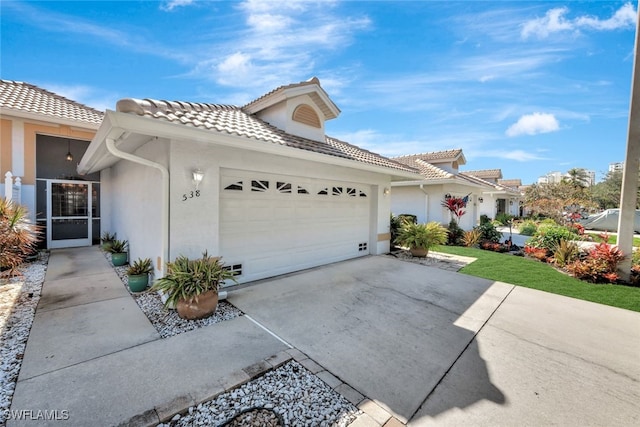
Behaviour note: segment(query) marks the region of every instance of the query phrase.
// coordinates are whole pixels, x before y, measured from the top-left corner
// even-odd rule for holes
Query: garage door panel
[[[370,187],[354,183],[341,183],[297,177],[287,177],[238,171],[234,171],[230,176],[222,177],[220,216],[220,253],[228,264],[242,264],[242,273],[238,281],[243,282],[285,273],[368,254],[370,203],[369,197],[354,197],[353,194],[370,194]],[[245,183],[240,191],[232,185],[233,190],[225,191],[225,183]],[[259,192],[251,191],[255,180],[264,191]],[[306,192],[297,193],[299,188],[303,188]],[[325,190],[325,194],[317,194]]]

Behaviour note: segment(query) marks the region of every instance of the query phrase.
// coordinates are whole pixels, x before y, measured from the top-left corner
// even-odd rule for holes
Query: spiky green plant
[[[8,200],[4,198],[0,198],[0,269],[3,275],[13,276],[19,274],[17,267],[24,262],[27,257],[36,250],[36,245],[40,238],[40,227],[30,222],[26,207]]]
[[[195,259],[190,259],[185,256],[179,256],[172,262],[167,263],[165,276],[157,280],[152,287],[152,290],[160,291],[167,295],[167,299],[164,305],[168,307],[173,306],[181,299],[187,300],[192,298],[196,298],[202,293],[213,289],[217,292],[221,283],[230,279],[236,281],[234,273],[230,271],[218,257],[209,256],[205,250],[201,258]]]
[[[398,234],[397,241],[400,245],[411,248],[421,248],[429,251],[433,246],[441,245],[447,242],[448,234],[447,229],[437,222],[431,222],[424,224],[415,224],[407,222],[401,228]]]

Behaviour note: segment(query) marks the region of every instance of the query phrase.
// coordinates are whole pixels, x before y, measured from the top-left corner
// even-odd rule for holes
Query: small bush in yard
[[[482,235],[482,233],[476,228],[473,229],[468,231],[465,231],[463,236],[462,238],[462,242],[466,247],[470,247],[474,246],[478,244]]]
[[[607,243],[600,243],[590,251],[587,257],[583,260],[577,260],[567,266],[568,271],[576,278],[594,283],[614,283],[618,280],[617,269],[618,263],[624,259],[624,255],[618,248]]]
[[[464,234],[464,230],[460,227],[456,221],[452,219],[449,224],[447,231],[448,231],[447,240],[447,245],[453,245],[457,246],[461,244]]]
[[[473,228],[480,230],[481,234],[480,240],[483,241],[495,242],[495,243],[499,242],[502,237],[502,233],[496,229],[494,225],[490,222],[481,223],[481,225]]]
[[[539,248],[527,245],[526,245],[524,249],[524,253],[528,256],[543,262],[547,262],[550,256],[550,251],[544,248]]]
[[[537,226],[534,221],[529,220],[525,220],[519,227],[519,233],[522,235],[528,236],[532,236],[536,233],[537,229]]]
[[[555,225],[545,224],[541,224],[538,228],[538,230],[528,242],[528,245],[537,248],[543,248],[549,251],[554,251],[560,240],[580,240],[580,236],[575,231],[575,229],[571,229],[567,227],[554,224]]]
[[[8,200],[0,197],[0,269],[3,275],[14,275],[18,274],[17,267],[24,262],[25,259],[36,250],[36,244],[39,239],[40,228],[29,221],[28,216],[27,209],[23,206]]]
[[[578,256],[580,251],[578,246],[575,242],[562,239],[556,244],[553,253],[553,262],[560,267],[564,267],[568,264],[576,260]]]

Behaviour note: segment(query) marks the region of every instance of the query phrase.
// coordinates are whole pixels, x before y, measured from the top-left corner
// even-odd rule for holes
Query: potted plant
[[[217,306],[219,285],[229,278],[235,282],[234,274],[226,268],[219,258],[210,256],[205,251],[200,259],[189,259],[184,256],[179,256],[175,261],[167,263],[165,276],[155,281],[152,289],[164,293],[167,297],[165,307],[175,306],[180,317],[186,319],[193,320],[207,317],[215,312]]]
[[[103,250],[108,251],[109,251],[113,241],[116,239],[116,233],[104,232],[101,237],[101,241],[102,245],[101,246]]]
[[[397,241],[401,246],[408,247],[412,255],[416,257],[426,257],[430,249],[434,246],[443,244],[447,242],[447,229],[435,221],[424,224],[416,224],[409,222],[405,222],[398,232]]]
[[[152,262],[150,258],[146,258],[144,259],[138,258],[127,270],[128,285],[131,292],[139,292],[143,291],[147,288],[149,280],[149,275],[153,270]]]
[[[112,241],[111,245],[108,251],[112,254],[112,262],[114,266],[122,266],[126,264],[128,255],[127,253],[128,245],[128,240],[119,240],[117,239]]]

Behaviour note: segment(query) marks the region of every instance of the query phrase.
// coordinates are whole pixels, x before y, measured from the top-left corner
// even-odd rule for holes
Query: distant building
[[[624,162],[613,162],[615,163],[610,163],[609,166],[608,172],[622,171],[624,167]]]
[[[562,174],[561,172],[557,171],[553,171],[548,173],[543,176],[539,177],[537,183],[540,184],[547,184],[560,183],[564,179],[570,178],[570,175],[567,173]],[[597,172],[585,169],[582,169],[586,175],[585,184],[590,187],[596,183],[596,173]]]

